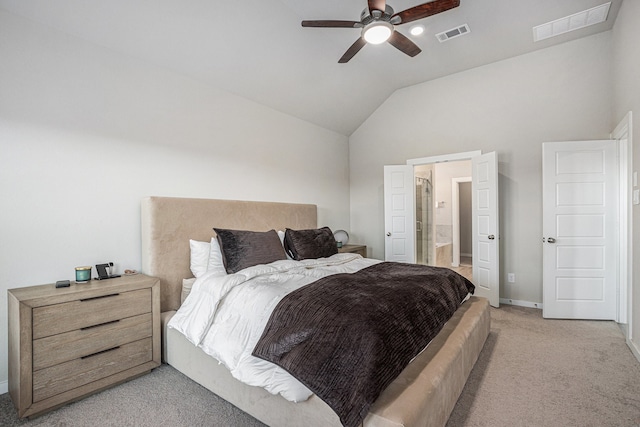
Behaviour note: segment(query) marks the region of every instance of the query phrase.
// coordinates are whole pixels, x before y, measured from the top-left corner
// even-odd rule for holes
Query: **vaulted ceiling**
[[[533,42],[533,27],[607,3],[603,0],[462,0],[459,7],[409,24],[397,26],[397,30],[413,40],[423,51],[413,59],[388,44],[366,46],[348,63],[339,65],[338,60],[361,34],[357,28],[303,28],[300,21],[329,19],[358,21],[367,0],[107,0],[0,0],[0,8],[105,47],[175,71],[339,133],[349,136],[394,90],[611,29],[623,0],[613,0],[605,22],[537,42]],[[436,34],[468,23],[470,34],[441,43],[435,38]],[[397,12],[421,4],[426,0],[389,0],[388,4]],[[421,36],[411,36],[408,31],[413,24],[421,24],[426,30]]]

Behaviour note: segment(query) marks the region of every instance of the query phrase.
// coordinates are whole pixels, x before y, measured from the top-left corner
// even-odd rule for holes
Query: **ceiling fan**
[[[412,7],[403,11],[395,13],[392,7],[386,4],[386,0],[368,0],[368,7],[363,10],[359,21],[325,20],[305,20],[301,23],[303,27],[344,28],[362,28],[361,36],[344,54],[338,62],[343,63],[347,62],[368,43],[375,44],[380,44],[386,41],[409,56],[413,57],[420,53],[421,49],[407,37],[395,30],[395,26],[425,18],[459,6],[461,0],[436,0]]]

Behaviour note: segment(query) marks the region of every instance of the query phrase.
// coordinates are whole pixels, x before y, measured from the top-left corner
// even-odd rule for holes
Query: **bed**
[[[190,342],[179,332],[166,326],[181,304],[182,280],[191,276],[189,239],[207,241],[214,235],[213,227],[257,231],[293,229],[312,229],[317,227],[317,209],[316,205],[282,203],[155,197],[143,199],[141,207],[142,242],[142,273],[160,278],[163,331],[163,360],[209,390],[270,426],[340,426],[341,422],[335,412],[324,402],[314,395],[304,402],[294,403],[259,387],[248,386],[235,379],[225,367]],[[378,397],[364,420],[364,425],[369,427],[414,426],[443,426],[451,413],[489,333],[490,321],[488,302],[484,299],[472,296],[455,313],[431,342]]]

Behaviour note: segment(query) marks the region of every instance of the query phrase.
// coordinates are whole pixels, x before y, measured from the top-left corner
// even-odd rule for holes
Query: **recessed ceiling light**
[[[424,27],[420,25],[416,25],[416,26],[411,27],[410,32],[412,35],[416,36],[421,35],[424,31]]]
[[[611,3],[609,2],[599,6],[580,12],[537,26],[533,28],[533,37],[535,42],[589,26],[597,24],[606,21]]]

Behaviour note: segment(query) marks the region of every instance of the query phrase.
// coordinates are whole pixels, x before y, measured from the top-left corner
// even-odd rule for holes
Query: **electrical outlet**
[[[513,273],[508,273],[507,277],[507,281],[510,283],[515,283],[515,274]]]

